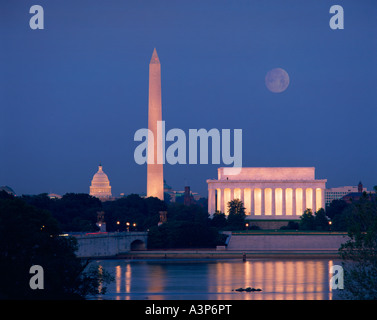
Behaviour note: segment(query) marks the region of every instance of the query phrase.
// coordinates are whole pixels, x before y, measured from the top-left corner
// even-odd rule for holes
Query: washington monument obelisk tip
[[[153,152],[148,154],[147,175],[147,197],[156,197],[162,200],[164,199],[163,165],[161,161],[158,164],[157,157],[162,154],[162,141],[158,141],[158,139],[162,139],[158,132],[157,127],[158,121],[162,121],[161,83],[161,65],[155,48],[149,65],[149,91],[148,114],[148,128],[153,134]],[[152,149],[148,146],[148,150],[152,151]]]

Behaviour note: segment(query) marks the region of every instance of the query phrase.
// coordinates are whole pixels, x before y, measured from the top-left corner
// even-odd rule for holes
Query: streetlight
[[[132,225],[134,229],[135,231],[136,229],[136,223],[133,223]]]
[[[331,232],[331,229],[332,221],[329,221],[329,229]]]
[[[116,223],[118,227],[117,232],[119,232],[119,229],[120,221],[117,221]]]
[[[130,223],[128,222],[126,222],[127,230],[128,233],[129,231]]]
[[[249,223],[246,223],[245,226],[248,231]]]

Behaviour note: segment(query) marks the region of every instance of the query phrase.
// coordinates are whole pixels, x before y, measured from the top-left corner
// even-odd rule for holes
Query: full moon
[[[280,93],[286,90],[289,84],[289,76],[287,72],[283,69],[279,68],[276,68],[271,70],[266,74],[265,81],[266,87],[272,92],[276,93]]]

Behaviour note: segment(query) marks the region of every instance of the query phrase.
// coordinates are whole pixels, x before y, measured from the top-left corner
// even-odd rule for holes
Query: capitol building
[[[90,195],[98,198],[102,201],[110,200],[112,197],[110,182],[107,175],[103,172],[102,165],[100,164],[98,168],[98,169],[97,173],[95,173],[91,182],[90,191]]]

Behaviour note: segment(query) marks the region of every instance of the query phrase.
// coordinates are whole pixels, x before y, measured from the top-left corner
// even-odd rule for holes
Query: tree
[[[346,216],[349,240],[340,247],[339,251],[343,260],[344,276],[344,286],[343,297],[353,299],[377,299],[377,201],[376,196],[363,195],[359,201],[350,205],[344,213]]]
[[[61,224],[62,231],[97,231],[98,229],[96,225],[97,219],[97,212],[102,210],[102,202],[97,198],[88,194],[80,193],[67,193],[60,200],[56,201],[56,208],[53,212],[54,217],[56,217]]]
[[[332,221],[336,217],[342,214],[342,213],[348,206],[347,202],[346,202],[343,200],[333,200],[326,208],[326,214]]]
[[[245,206],[244,208],[243,202],[238,199],[234,199],[234,200],[229,201],[227,207],[228,205],[228,211],[229,215],[240,214],[245,214]]]
[[[213,247],[221,241],[217,228],[213,226],[212,222],[209,218],[207,210],[199,205],[194,205],[186,206],[180,203],[173,203],[168,205],[167,211],[168,221],[157,227],[156,225],[151,227],[148,234],[148,248],[186,248]]]
[[[243,230],[245,227],[245,208],[243,204],[243,202],[238,199],[235,199],[229,202],[228,203],[228,210],[229,214],[227,219],[228,221],[228,225],[229,229],[234,230]]]
[[[204,225],[209,225],[209,217],[207,209],[195,204],[194,205],[186,206],[181,203],[173,203],[169,205],[167,210],[168,214],[168,219],[184,221],[191,221],[200,223]]]
[[[224,213],[222,213],[218,211],[216,211],[213,215],[212,217],[211,224],[214,227],[221,229],[225,228],[227,224],[227,220]]]
[[[104,281],[110,280],[107,273],[102,272],[101,279],[98,275],[98,270],[88,269],[89,261],[85,262],[75,256],[77,248],[77,241],[72,238],[59,236],[60,231],[57,222],[48,211],[36,208],[26,203],[21,199],[13,197],[0,200],[0,273],[2,277],[0,284],[0,298],[5,299],[72,299],[83,298],[87,295],[99,293],[100,284]],[[32,265],[40,265],[44,271],[44,290],[32,290],[29,285],[30,275],[29,270]]]
[[[136,223],[137,230],[146,230],[158,224],[159,218],[159,211],[167,211],[167,204],[163,201],[154,197],[142,198],[136,194],[131,194],[126,197],[123,197],[117,200],[105,202],[102,206],[105,213],[105,219],[108,231],[125,231],[127,228],[126,223],[128,222],[131,224]]]
[[[303,214],[300,218],[299,227],[299,229],[304,230],[314,230],[315,228],[315,218],[313,214],[311,208],[310,210],[309,208],[305,210]]]
[[[299,227],[300,230],[316,230],[323,231],[328,230],[329,225],[328,222],[329,221],[323,208],[321,208],[316,212],[313,214],[312,210],[308,208],[308,209],[305,210],[303,214],[300,218]]]
[[[159,227],[155,226],[151,228],[148,234],[148,244],[149,248],[157,248],[161,249],[172,248],[186,248],[215,247],[218,237],[218,233],[216,228],[210,227],[194,221],[177,221],[172,220],[162,224]]]
[[[287,225],[285,226],[280,227],[280,230],[295,230],[299,229],[299,223],[298,223],[294,221],[289,221]]]
[[[30,196],[22,196],[22,200],[31,205],[40,209],[48,210],[57,221],[60,229],[66,232],[75,231],[97,231],[98,229],[96,225],[98,211],[102,211],[102,203],[98,198],[82,193],[68,193],[63,196],[62,199],[50,199],[46,193]]]
[[[315,229],[317,230],[324,231],[329,229],[329,221],[323,208],[320,208],[315,214],[314,221]]]

